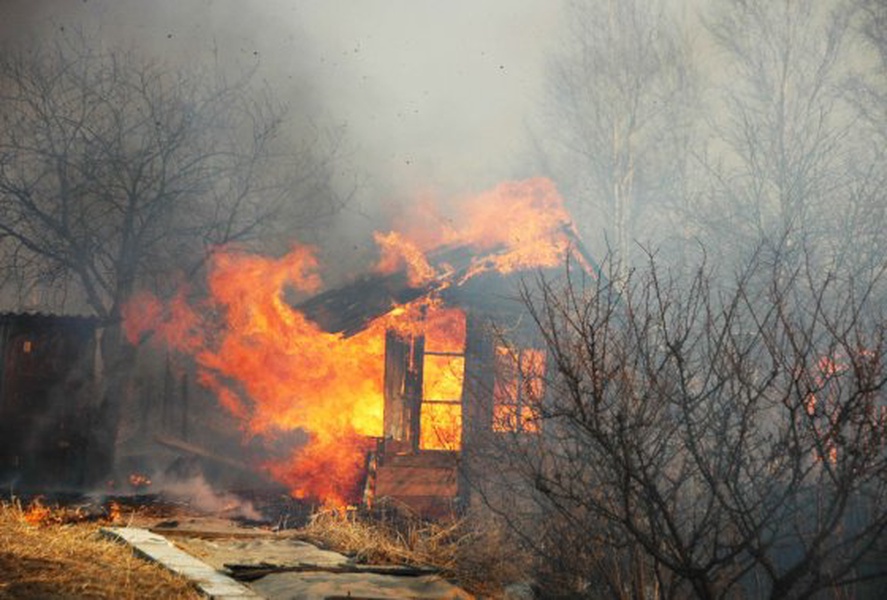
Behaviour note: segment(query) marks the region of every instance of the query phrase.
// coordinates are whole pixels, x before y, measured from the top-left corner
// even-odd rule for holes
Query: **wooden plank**
[[[389,467],[409,467],[442,468],[454,469],[458,466],[459,454],[457,451],[434,450],[428,450],[415,453],[403,454],[397,454],[387,453],[383,458],[382,465]]]
[[[247,582],[254,581],[270,574],[291,572],[302,573],[322,572],[336,574],[346,573],[355,574],[365,573],[409,577],[418,577],[428,575],[437,575],[441,570],[435,567],[395,565],[370,565],[356,564],[334,565],[318,565],[301,563],[297,565],[278,565],[265,562],[257,564],[245,564],[227,563],[223,565],[235,580]]]
[[[206,449],[191,443],[167,436],[156,435],[154,439],[158,443],[171,449],[175,450],[214,461],[239,470],[250,473],[259,473],[255,467],[228,457],[217,454]]]
[[[401,498],[408,496],[417,496],[421,495],[447,497],[452,498],[458,494],[458,489],[455,481],[451,481],[425,482],[421,483],[402,480],[389,480],[380,485],[377,483],[376,492],[376,498],[386,497]]]
[[[456,474],[456,469],[413,467],[391,467],[381,466],[377,468],[377,483],[382,482],[386,483],[391,482],[410,481],[420,483],[432,482],[431,483],[455,480]]]
[[[455,500],[454,496],[447,497],[437,496],[415,496],[406,496],[395,498],[395,504],[399,506],[407,508],[416,514],[426,518],[439,519],[444,519],[452,516],[456,513]]]
[[[402,482],[401,484],[380,486],[377,487],[376,501],[386,498],[393,498],[399,501],[404,501],[408,498],[416,496],[423,496],[436,497],[444,499],[454,499],[458,494],[458,488],[455,482],[447,484],[418,484],[411,482]]]
[[[407,496],[430,496],[453,497],[457,495],[457,478],[455,470],[441,469],[394,468],[388,469],[381,467],[377,472],[375,494],[378,499],[387,496],[400,500]]]

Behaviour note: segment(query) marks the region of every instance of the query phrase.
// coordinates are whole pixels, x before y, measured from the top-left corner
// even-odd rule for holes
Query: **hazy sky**
[[[551,0],[449,0],[179,0],[0,0],[0,29],[5,40],[47,40],[63,27],[80,26],[110,45],[124,43],[171,61],[193,62],[218,60],[224,64],[247,66],[259,61],[261,74],[296,111],[309,114],[324,123],[344,126],[354,150],[355,165],[372,177],[371,193],[430,191],[462,191],[490,186],[501,178],[535,176],[533,165],[526,162],[526,121],[538,107],[546,53],[556,45],[560,22],[559,3]]]

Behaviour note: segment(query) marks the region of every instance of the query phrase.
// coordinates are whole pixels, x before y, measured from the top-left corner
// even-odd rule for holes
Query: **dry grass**
[[[305,536],[322,542],[333,549],[353,556],[360,562],[371,564],[394,564],[437,567],[442,574],[473,594],[488,597],[500,596],[505,585],[526,579],[529,567],[529,560],[508,537],[505,529],[490,518],[470,515],[440,523],[430,522],[403,516],[387,520],[381,520],[333,511],[323,511],[313,515],[310,522],[303,530]]]
[[[104,525],[124,525],[127,517],[120,515],[112,503],[102,515],[86,515],[75,509],[32,505],[26,508],[15,502],[0,502],[0,598],[49,599],[74,598],[155,599],[172,598],[195,599],[202,597],[188,582],[158,566],[134,556],[130,548],[102,537],[97,529]],[[321,511],[314,516],[300,534],[368,564],[394,564],[435,567],[446,577],[473,594],[493,598],[500,596],[505,585],[525,579],[529,563],[501,527],[489,518],[472,515],[437,523],[401,515],[381,519],[334,511]]]
[[[53,509],[37,505],[24,508],[17,502],[1,502],[0,507],[0,598],[45,599],[78,598],[108,598],[121,599],[170,598],[195,599],[202,597],[188,582],[157,565],[135,557],[130,548],[103,538],[98,531],[100,526],[110,524],[113,514],[103,519],[88,518],[65,509]]]

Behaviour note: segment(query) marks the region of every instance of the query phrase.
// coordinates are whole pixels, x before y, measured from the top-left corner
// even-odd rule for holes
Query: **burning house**
[[[364,501],[391,500],[421,514],[436,515],[452,511],[457,504],[467,501],[470,492],[460,468],[464,455],[483,444],[490,434],[510,432],[531,435],[539,433],[538,406],[544,392],[545,354],[518,294],[522,271],[505,276],[495,270],[440,289],[438,280],[423,288],[408,284],[405,273],[365,278],[341,289],[329,291],[295,307],[328,331],[352,335],[408,301],[415,304],[387,320],[384,337],[383,404],[382,430],[370,459]],[[470,252],[465,247],[437,253],[435,257],[461,273],[472,263]]]
[[[221,248],[211,261],[208,284],[210,297],[197,303],[184,293],[165,303],[147,294],[133,299],[125,314],[129,338],[139,340],[147,329],[158,334],[151,337],[195,358],[200,384],[214,391],[221,406],[238,418],[249,439],[299,429],[307,434],[308,442],[294,449],[291,455],[262,465],[272,477],[288,486],[295,497],[310,497],[338,505],[387,498],[427,515],[439,514],[468,499],[462,459],[486,437],[507,431],[530,435],[539,433],[538,404],[542,399],[545,356],[518,294],[520,280],[541,270],[561,270],[568,258],[590,272],[594,265],[579,243],[559,195],[547,179],[507,183],[465,201],[463,225],[444,220],[413,220],[406,229],[374,236],[381,252],[378,264],[366,275],[335,289],[322,291],[313,250],[300,245],[281,258],[263,257]]]

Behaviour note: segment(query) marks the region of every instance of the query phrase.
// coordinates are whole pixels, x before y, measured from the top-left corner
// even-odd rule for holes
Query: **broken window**
[[[461,447],[462,411],[461,399],[465,364],[464,346],[465,342],[465,313],[455,309],[441,309],[430,313],[426,323],[423,374],[423,386],[419,443],[421,449],[457,450]]]
[[[492,425],[493,431],[505,432],[539,433],[541,415],[540,410],[544,389],[545,355],[544,350],[529,348],[519,349],[497,346],[495,356],[495,372],[493,418]]]

